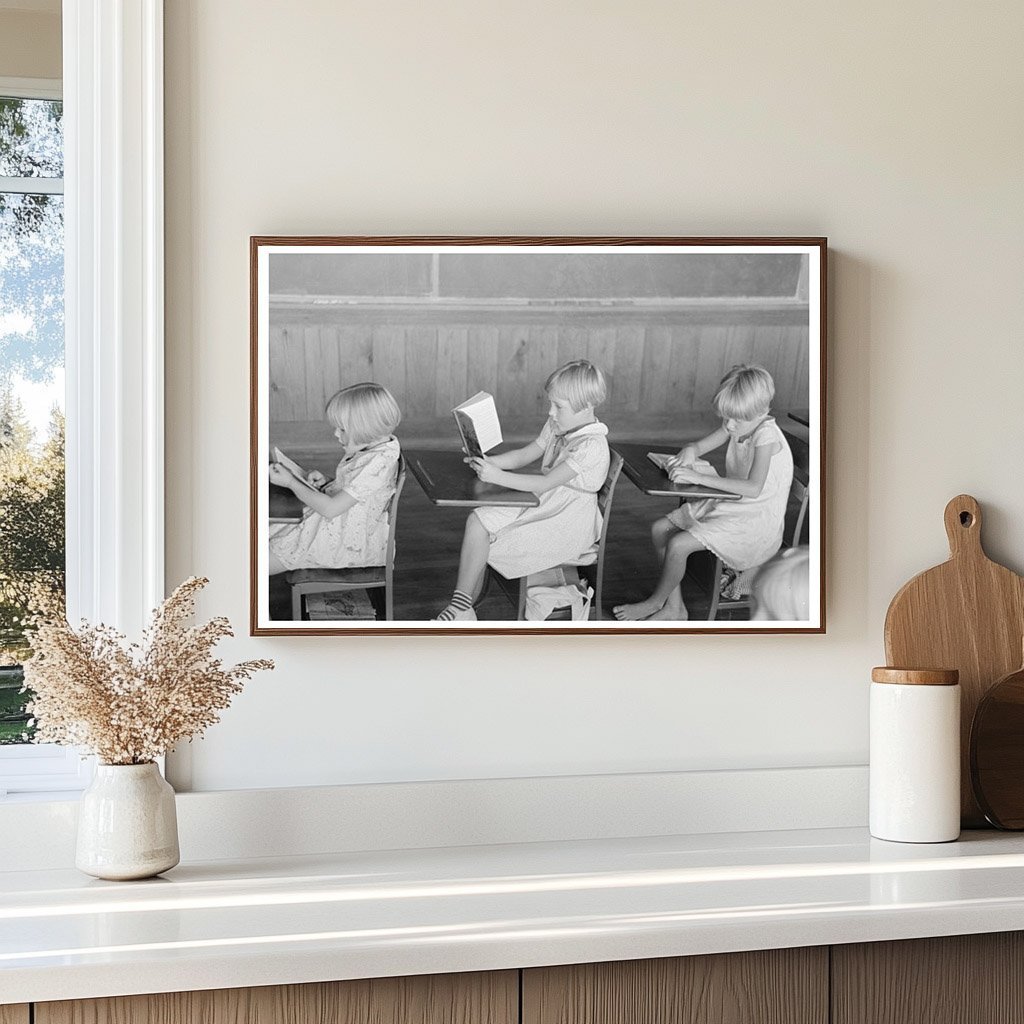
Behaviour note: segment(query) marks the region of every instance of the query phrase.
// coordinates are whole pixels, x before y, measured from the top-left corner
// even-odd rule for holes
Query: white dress
[[[487,563],[507,578],[516,578],[564,564],[586,565],[594,562],[603,519],[597,506],[597,494],[606,478],[610,462],[606,425],[598,422],[587,424],[563,435],[557,434],[553,423],[549,418],[535,443],[544,450],[540,473],[547,475],[555,466],[568,463],[576,473],[568,483],[540,494],[538,506],[524,509],[505,507],[478,508],[475,513],[492,538]]]
[[[324,487],[324,494],[333,495],[343,490],[356,499],[347,512],[333,518],[326,518],[307,506],[300,522],[293,524],[275,524],[270,527],[269,548],[287,569],[377,566],[385,563],[389,522],[386,508],[396,488],[400,450],[398,439],[390,437],[347,454],[338,465],[335,478]]]
[[[770,458],[768,473],[758,497],[742,497],[738,500],[706,499],[685,504],[667,518],[688,531],[727,566],[740,571],[760,566],[778,551],[782,543],[786,509],[793,477],[793,457],[786,438],[774,419],[769,417],[742,440],[730,438],[726,454],[726,477],[746,479],[753,463],[756,447],[777,444],[780,450]],[[696,523],[690,523],[685,517],[673,518],[688,510]]]

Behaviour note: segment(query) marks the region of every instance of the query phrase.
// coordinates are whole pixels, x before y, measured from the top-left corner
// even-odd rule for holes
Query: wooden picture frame
[[[821,633],[825,631],[825,457],[827,244],[824,238],[533,237],[255,237],[250,239],[250,558],[252,635],[659,633]],[[494,451],[546,452],[544,467],[500,468],[465,465],[452,408],[479,391],[492,393],[506,442]],[[479,568],[481,532],[486,556],[509,573],[483,572],[487,593],[455,621],[434,621],[454,592],[465,530],[477,545],[462,565]],[[699,463],[674,481],[645,456],[658,450],[669,455],[702,438]],[[550,389],[566,410],[545,426],[553,406],[545,387],[553,370],[572,364]],[[285,464],[301,475],[321,472],[325,490],[294,482]],[[682,587],[670,590],[679,555],[688,555]],[[564,463],[569,482],[551,486],[544,474]],[[347,391],[325,410],[337,391],[366,380],[376,386]],[[798,550],[773,556],[782,514],[783,547]],[[666,574],[656,544],[672,545]],[[607,399],[591,410],[600,375]],[[621,618],[645,613],[670,593],[653,618]],[[589,618],[571,619],[579,612],[591,590]],[[708,481],[734,471],[721,488]],[[769,414],[761,399],[774,388]],[[728,424],[715,410],[734,409]]]

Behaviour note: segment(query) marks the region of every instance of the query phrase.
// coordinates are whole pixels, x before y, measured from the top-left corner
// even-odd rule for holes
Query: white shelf
[[[991,832],[966,833],[957,844],[905,846],[871,840],[863,829],[828,829],[654,838],[602,839],[187,863],[154,881],[126,884],[96,882],[68,869],[0,873],[0,1003],[490,969],[1024,929],[1024,836]]]

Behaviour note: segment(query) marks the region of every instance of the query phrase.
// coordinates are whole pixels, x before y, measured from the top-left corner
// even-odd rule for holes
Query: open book
[[[664,472],[668,474],[667,464],[671,459],[675,458],[675,453],[652,452],[648,452],[647,457],[651,462]],[[687,467],[696,471],[706,473],[715,473],[717,476],[717,472],[706,459],[699,458]]]
[[[471,456],[479,458],[502,442],[502,432],[493,396],[486,392],[479,392],[471,398],[457,406],[453,411],[466,452]]]
[[[274,462],[283,466],[299,479],[305,482],[307,474],[304,469],[282,452],[279,447],[274,447],[273,451],[274,457]]]
[[[297,463],[282,452],[280,448],[274,447],[273,452],[274,458],[274,462],[286,468],[298,479],[302,482],[308,484],[306,471]],[[323,486],[317,489],[323,490]]]

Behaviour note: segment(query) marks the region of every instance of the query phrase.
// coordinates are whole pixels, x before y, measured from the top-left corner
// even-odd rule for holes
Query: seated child
[[[601,370],[586,360],[575,360],[555,370],[544,384],[550,403],[548,418],[538,437],[523,448],[488,457],[467,459],[480,479],[505,488],[537,494],[540,505],[528,508],[478,507],[467,519],[453,599],[438,615],[438,621],[476,620],[473,601],[481,589],[487,564],[508,578],[522,577],[563,564],[591,564],[594,560],[602,523],[596,495],[604,483],[610,463],[606,426],[597,420],[594,409],[606,399],[606,380]],[[541,459],[539,472],[516,472]]]
[[[375,383],[361,383],[339,390],[329,401],[324,412],[345,452],[331,481],[314,470],[304,482],[279,463],[270,465],[271,482],[290,489],[305,503],[302,520],[294,524],[273,524],[269,536],[269,575],[301,568],[340,568],[384,565],[388,534],[387,507],[396,488],[400,447],[393,433],[402,415],[389,390]]]
[[[706,499],[688,502],[652,525],[652,540],[662,565],[660,578],[652,594],[641,602],[616,606],[613,612],[619,620],[659,619],[684,620],[689,617],[679,589],[690,554],[707,549],[738,573],[763,564],[779,550],[782,542],[785,513],[793,474],[793,459],[787,440],[769,412],[775,385],[769,372],[758,366],[736,366],[722,379],[713,403],[723,425],[695,443],[684,446],[667,467],[672,481],[707,485],[742,495],[738,500]],[[723,479],[714,472],[692,468],[696,459],[726,443],[726,475]]]

